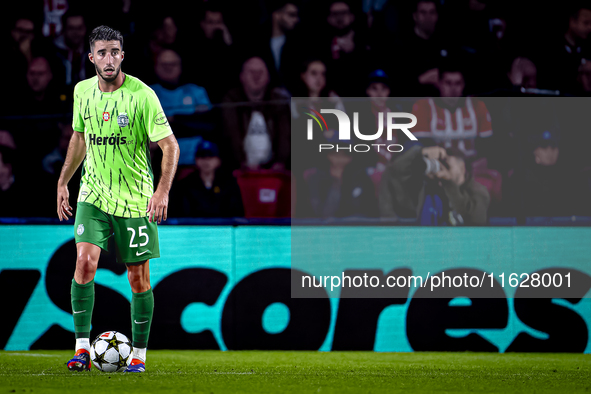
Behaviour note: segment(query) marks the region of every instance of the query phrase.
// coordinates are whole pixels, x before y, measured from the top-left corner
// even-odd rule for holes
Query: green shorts
[[[125,218],[107,214],[92,204],[84,202],[78,202],[75,220],[75,242],[87,242],[98,246],[108,252],[108,240],[113,235],[115,240],[117,261],[121,263],[131,264],[143,262],[147,260],[160,257],[157,223],[148,221],[148,217],[138,218]]]

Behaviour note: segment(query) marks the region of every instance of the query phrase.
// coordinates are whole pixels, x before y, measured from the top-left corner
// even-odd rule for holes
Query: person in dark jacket
[[[323,152],[322,157],[317,166],[306,171],[302,187],[299,213],[298,217],[313,218],[378,217],[377,200],[374,186],[363,165],[359,160],[359,155],[345,150],[336,150],[328,152]],[[331,130],[324,134],[328,143],[337,143],[339,137],[335,131]],[[351,141],[340,140],[343,145]]]
[[[217,144],[204,140],[196,149],[195,160],[196,170],[178,183],[175,189],[173,205],[175,216],[184,217],[218,218],[231,217],[243,217],[244,213],[240,190],[235,179],[230,175],[223,172]]]
[[[382,218],[417,218],[422,225],[483,225],[487,223],[487,211],[490,201],[490,196],[485,186],[479,184],[472,178],[462,152],[457,149],[445,149],[436,146],[424,147],[416,144],[396,160],[388,163],[381,180],[379,196],[379,205]]]
[[[591,215],[591,210],[588,203],[591,196],[591,182],[588,168],[581,168],[581,163],[566,161],[567,157],[561,149],[561,138],[559,132],[553,127],[547,127],[529,135],[527,139],[527,147],[522,156],[526,160],[508,177],[505,188],[505,197],[509,215],[517,218],[518,223],[525,223],[527,217],[553,217],[578,215],[583,216]]]

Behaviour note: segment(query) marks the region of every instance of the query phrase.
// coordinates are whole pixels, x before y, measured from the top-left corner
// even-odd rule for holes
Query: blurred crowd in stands
[[[591,3],[567,1],[549,5],[531,1],[485,0],[300,0],[200,0],[196,2],[117,0],[105,4],[68,0],[24,0],[0,16],[0,40],[4,54],[0,67],[4,88],[0,121],[0,217],[54,217],[56,212],[54,193],[71,134],[72,94],[76,83],[97,74],[88,58],[88,35],[95,26],[106,24],[123,32],[125,59],[121,70],[141,79],[157,93],[181,148],[181,157],[170,201],[170,217],[269,217],[328,218],[336,217],[415,218],[423,225],[486,224],[490,217],[591,216],[591,165],[588,152],[591,141]],[[307,112],[326,108],[359,113],[360,128],[369,135],[386,123],[384,112],[413,112],[419,123],[411,130],[419,141],[412,141],[399,131],[388,142],[385,131],[376,143],[401,145],[401,153],[373,147],[365,154],[333,150],[319,155],[305,138]],[[332,127],[319,125],[326,144],[343,144]],[[159,175],[161,152],[154,142],[150,147],[156,179]],[[71,205],[75,203],[81,171],[69,184]],[[363,142],[353,135],[349,144]]]

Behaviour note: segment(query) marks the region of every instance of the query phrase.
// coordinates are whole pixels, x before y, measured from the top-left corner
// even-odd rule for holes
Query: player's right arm
[[[74,132],[70,141],[65,161],[60,174],[57,187],[57,211],[60,221],[69,219],[68,216],[72,216],[72,208],[69,204],[69,192],[67,186],[68,183],[84,159],[86,152],[86,146],[84,136],[84,124],[80,107],[79,97],[77,93],[78,89],[78,85],[75,86],[74,94],[73,128]]]
[[[84,159],[86,152],[86,146],[84,138],[84,133],[74,132],[70,141],[65,161],[58,181],[57,192],[57,211],[60,221],[69,219],[68,216],[72,216],[72,208],[69,204],[69,192],[67,186],[68,183]]]

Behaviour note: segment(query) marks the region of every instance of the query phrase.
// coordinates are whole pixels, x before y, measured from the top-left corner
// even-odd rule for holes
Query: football
[[[101,371],[106,372],[121,372],[125,370],[127,366],[131,363],[133,350],[132,344],[124,334],[114,331],[108,331],[99,335],[92,343],[90,349],[90,356],[94,366]]]

